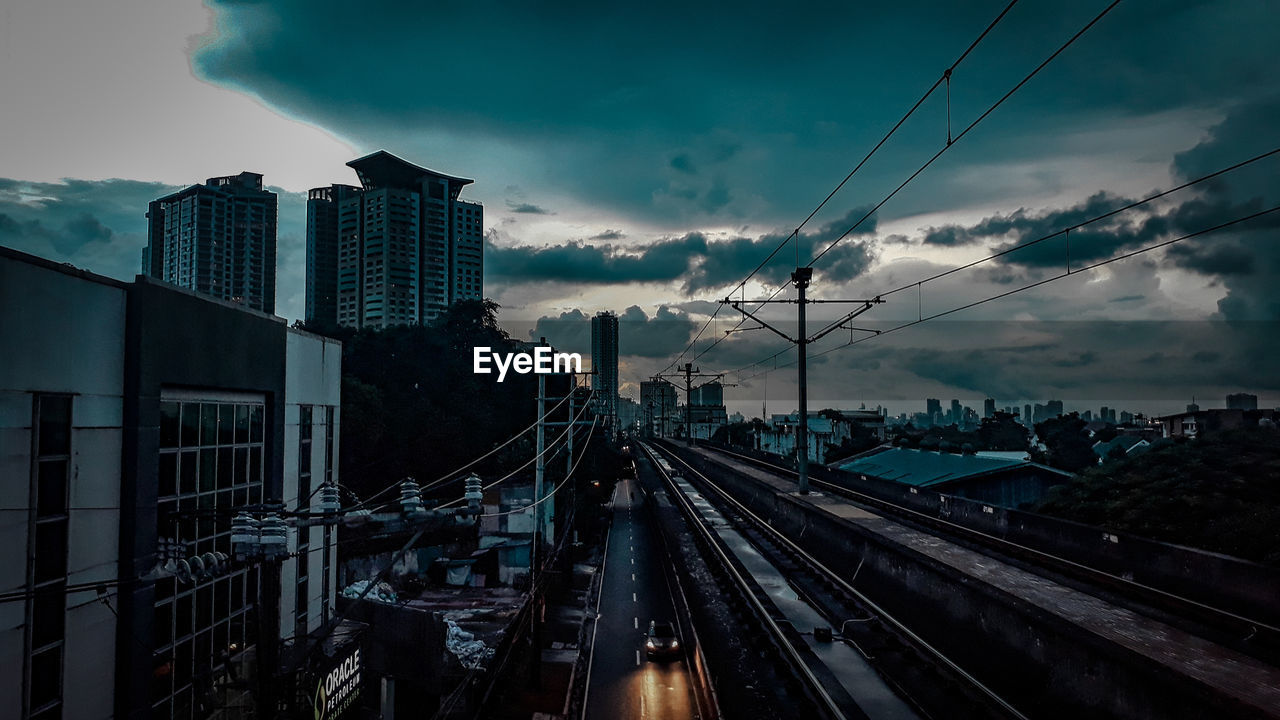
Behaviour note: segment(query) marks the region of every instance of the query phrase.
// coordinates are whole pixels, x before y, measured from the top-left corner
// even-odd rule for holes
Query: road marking
[[[635,662],[638,667],[640,664],[640,655],[639,650],[635,650],[636,658]]]
[[[637,597],[637,595],[634,591],[633,593],[633,602],[638,602]]]
[[[631,577],[631,578],[634,583],[635,579],[635,574],[633,573],[632,572]]]
[[[633,624],[635,629],[638,629],[638,616],[637,618],[633,618]]]
[[[631,564],[634,565],[635,563],[633,556],[631,559]]]

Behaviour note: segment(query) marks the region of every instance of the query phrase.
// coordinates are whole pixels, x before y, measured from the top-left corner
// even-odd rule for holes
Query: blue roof
[[[1032,467],[1067,477],[1069,473],[1021,459],[990,457],[898,448],[891,448],[854,458],[837,466],[841,470],[898,482],[918,487],[930,487],[1015,469]]]

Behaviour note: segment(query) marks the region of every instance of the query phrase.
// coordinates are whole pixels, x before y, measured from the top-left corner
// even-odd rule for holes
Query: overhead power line
[[[906,112],[806,217],[741,281],[734,286],[729,295],[744,289],[747,283],[761,270],[794,238],[798,243],[799,233],[882,147],[941,85],[947,83],[949,93],[950,77],[956,69],[1003,19],[1019,0],[1012,0],[1004,8],[965,49],[949,67],[945,69]],[[660,372],[665,372],[676,366],[693,347],[723,307],[721,304],[676,359]],[[710,350],[710,346],[694,358],[694,361]],[[715,339],[711,347],[719,343],[723,336]],[[741,327],[741,320],[734,329]]]
[[[1139,200],[1133,201],[1031,240],[983,257],[877,294],[876,297],[885,297],[908,290],[921,288],[925,285],[956,273],[1018,252],[1101,221],[1152,203],[1184,190],[1204,183],[1263,160],[1280,154],[1280,146],[1198,177],[1166,190],[1155,193]],[[791,351],[793,347],[786,347],[751,364],[726,372],[739,373],[769,362]],[[751,379],[763,373],[756,373],[739,379]],[[789,363],[771,369],[786,367]],[[823,352],[812,357],[820,357]]]
[[[821,357],[858,344],[988,303],[1030,290],[1061,279],[1191,239],[1209,234],[1275,213],[1280,212],[1280,204],[1267,209],[1258,211],[1193,232],[1155,243],[1099,261],[1053,275],[1029,284],[912,320],[878,332],[878,334],[857,338],[815,354],[811,358]],[[770,371],[764,371],[741,379],[747,380]],[[786,363],[777,367],[785,367],[792,363]]]
[[[938,159],[961,139],[967,135],[991,114],[1045,68],[1051,62],[1075,42],[1119,4],[1122,0],[1114,0],[1007,92],[953,138],[949,135],[947,143],[891,192],[868,211],[847,230],[809,261],[806,267],[811,267],[830,251]]]

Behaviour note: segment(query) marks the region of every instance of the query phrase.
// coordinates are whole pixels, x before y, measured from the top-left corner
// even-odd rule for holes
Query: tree
[[[1066,415],[1049,419],[1035,425],[1036,432],[1047,449],[1046,464],[1070,472],[1078,472],[1097,464],[1097,457],[1092,450],[1092,443],[1084,428],[1086,424],[1075,412]]]

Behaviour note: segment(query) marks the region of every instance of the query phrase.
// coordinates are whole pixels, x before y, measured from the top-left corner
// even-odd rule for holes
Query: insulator
[[[201,556],[193,556],[187,561],[189,565],[192,578],[197,579],[203,579],[207,577],[208,570]]]
[[[185,584],[192,580],[192,569],[190,564],[186,559],[176,561],[175,566],[174,574],[178,582]]]
[[[261,546],[260,523],[246,512],[240,512],[232,520],[231,540],[233,553],[238,560],[243,560],[255,557],[258,553]]]
[[[471,509],[478,509],[483,498],[483,491],[481,479],[473,473],[468,476],[464,479],[464,498]]]
[[[407,515],[416,515],[421,513],[423,509],[421,494],[419,486],[413,478],[407,478],[400,483],[400,502],[402,507],[402,511]]]
[[[285,521],[276,514],[272,513],[262,519],[260,526],[260,536],[261,554],[264,559],[271,560],[286,553],[287,549],[288,527]]]
[[[337,512],[340,508],[340,496],[338,486],[330,481],[326,481],[321,486],[319,490],[319,501],[316,507],[319,512],[328,514]]]
[[[211,577],[216,576],[221,574],[225,567],[220,561],[216,553],[211,552],[207,552],[200,556],[203,562],[206,574]]]

